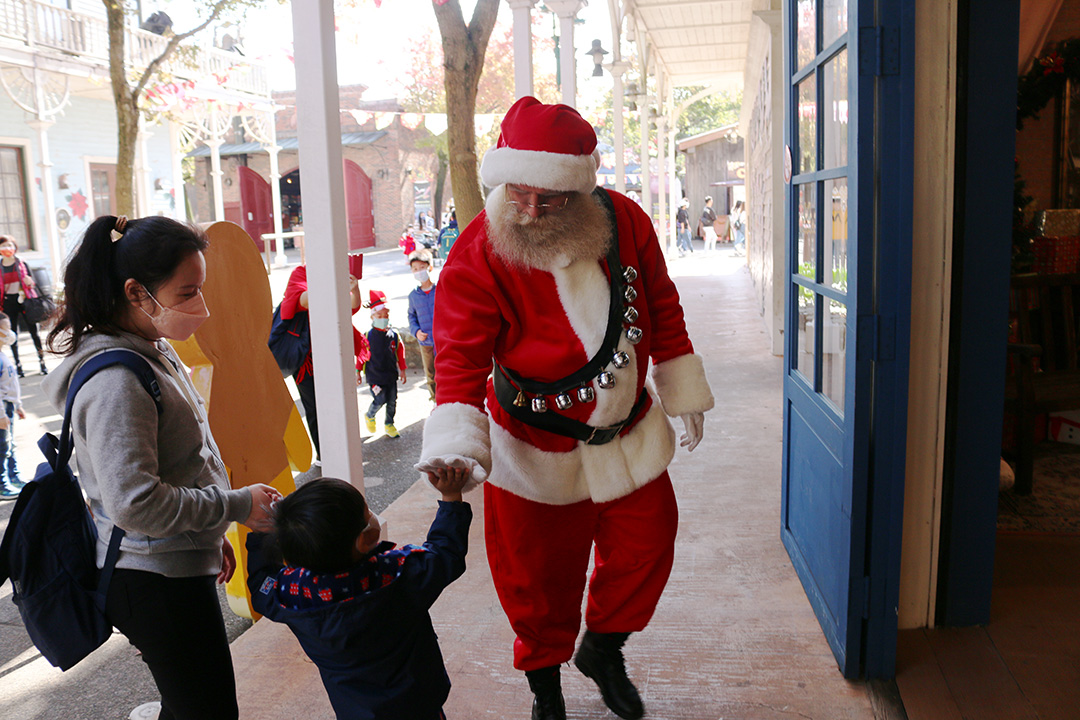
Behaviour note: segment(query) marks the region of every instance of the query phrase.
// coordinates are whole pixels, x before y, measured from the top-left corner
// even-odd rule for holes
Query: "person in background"
[[[737,200],[733,208],[730,217],[730,227],[732,228],[733,240],[733,249],[736,255],[745,255],[746,229],[746,215],[744,202],[741,200]]]
[[[717,216],[715,211],[712,206],[713,200],[711,196],[705,196],[705,204],[700,217],[700,222],[705,242],[705,251],[711,251],[715,250],[717,239],[717,234],[714,226]]]
[[[434,340],[432,334],[436,285],[430,278],[432,263],[430,255],[423,250],[410,256],[409,263],[413,276],[419,285],[411,291],[408,297],[408,315],[410,330],[419,343],[423,365],[427,381],[430,400],[434,403],[436,389]]]
[[[439,251],[439,255],[444,262],[448,255],[460,233],[456,217],[456,210],[451,210],[448,223],[440,232],[438,240]]]
[[[313,465],[321,465],[321,459],[312,354],[310,349],[304,362],[293,377],[304,409],[309,431],[316,455]],[[305,265],[300,265],[291,272],[281,304],[281,316],[283,320],[290,320],[299,312],[309,312],[308,284]],[[357,279],[350,274],[349,281],[351,309],[354,314],[360,309],[362,302]],[[365,343],[363,335],[353,327],[354,356],[359,356],[365,352]]]
[[[25,484],[19,473],[15,451],[14,420],[16,414],[21,420],[26,418],[22,407],[20,385],[14,363],[0,350],[0,400],[3,412],[0,416],[0,490],[0,499],[16,498]],[[16,335],[12,332],[10,319],[4,314],[0,312],[0,345],[12,345],[16,340]]]
[[[372,317],[372,327],[367,336],[370,355],[364,373],[374,400],[365,415],[365,423],[369,432],[375,432],[376,426],[375,416],[380,407],[386,406],[384,428],[388,437],[395,439],[400,435],[394,424],[398,389],[396,383],[399,379],[403,385],[406,381],[406,366],[403,344],[394,329],[389,326],[389,310],[385,294],[377,290],[371,290],[369,306]]]
[[[224,533],[233,521],[264,532],[272,527],[272,505],[282,494],[264,483],[231,490],[228,472],[210,430],[206,409],[169,339],[185,342],[210,315],[201,292],[206,278],[206,237],[201,229],[160,215],[128,221],[125,217],[102,216],[91,223],[65,269],[65,300],[47,342],[66,357],[41,386],[56,411],[63,413],[71,379],[87,359],[106,350],[125,349],[140,354],[152,368],[161,394],[159,407],[133,372],[122,366],[107,367],[90,378],[78,394],[70,411],[78,476],[98,532],[97,563],[101,566],[114,525],[125,531],[105,605],[106,617],[140,652],[161,694],[160,720],[236,720],[239,716],[232,660],[215,583],[226,583],[236,568],[235,554]]]
[[[676,216],[677,238],[677,246],[679,250],[679,256],[682,257],[688,252],[693,253],[692,241],[691,241],[688,210],[689,202],[686,198],[682,198]]]
[[[20,362],[17,339],[20,322],[28,330],[38,355],[40,372],[43,376],[48,374],[44,358],[44,354],[36,323],[31,323],[25,315],[23,304],[24,299],[38,297],[37,286],[26,264],[16,256],[17,246],[14,238],[9,235],[0,235],[0,299],[0,308],[11,320],[12,328],[16,335],[16,342],[11,345],[16,370],[19,378],[25,376]]]
[[[399,241],[399,245],[402,249],[404,254],[408,257],[416,250],[416,244],[411,227],[407,227],[403,231]]]

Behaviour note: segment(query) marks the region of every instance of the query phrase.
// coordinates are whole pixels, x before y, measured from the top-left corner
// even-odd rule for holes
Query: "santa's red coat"
[[[668,274],[663,253],[648,217],[631,199],[612,191],[622,266],[635,269],[639,276],[630,284],[639,294],[632,304],[638,311],[642,340],[633,346],[622,333],[619,346],[632,360],[624,369],[606,368],[616,376],[616,387],[605,390],[592,383],[597,400],[584,404],[575,399],[569,411],[556,411],[553,397],[547,397],[549,412],[557,412],[597,427],[611,425],[626,419],[651,373],[650,398],[635,424],[610,443],[593,446],[531,427],[509,416],[496,401],[490,380],[493,359],[527,378],[546,383],[566,377],[586,364],[601,346],[608,320],[610,286],[604,261],[579,261],[546,270],[514,268],[494,252],[487,239],[486,213],[481,213],[461,234],[440,273],[433,328],[436,349],[437,406],[426,423],[422,460],[458,455],[476,459],[488,473],[488,482],[533,501],[563,505],[587,499],[603,502],[625,496],[661,474],[673,456],[676,436],[667,417],[711,409],[713,400],[700,357],[693,353],[677,291]]]

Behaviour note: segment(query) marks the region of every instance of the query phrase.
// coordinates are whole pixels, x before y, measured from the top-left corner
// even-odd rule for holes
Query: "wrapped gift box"
[[[1035,257],[1034,271],[1039,274],[1057,274],[1077,272],[1078,262],[1080,258],[1080,236],[1069,236],[1055,237],[1045,236],[1032,239],[1032,250]]]
[[[1039,234],[1048,237],[1075,236],[1080,235],[1080,209],[1053,209],[1042,211],[1038,218],[1037,226]]]
[[[1075,444],[1080,444],[1080,411],[1051,413],[1049,417],[1049,430],[1048,434],[1051,440]]]

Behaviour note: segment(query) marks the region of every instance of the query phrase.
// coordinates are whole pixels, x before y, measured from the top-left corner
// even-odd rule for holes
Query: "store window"
[[[21,249],[31,249],[32,245],[28,217],[25,174],[22,148],[15,146],[0,146],[0,234],[12,235]]]

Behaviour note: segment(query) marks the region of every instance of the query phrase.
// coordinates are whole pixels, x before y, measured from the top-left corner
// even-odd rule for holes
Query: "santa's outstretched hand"
[[[703,435],[704,414],[700,412],[693,412],[684,414],[680,416],[684,426],[684,433],[680,439],[680,447],[687,447],[688,452],[692,452],[697,446],[701,440]]]
[[[425,473],[433,484],[437,482],[445,482],[464,473],[467,478],[461,491],[468,491],[478,486],[486,480],[486,472],[477,460],[459,455],[445,455],[424,460],[414,466],[417,471]]]

